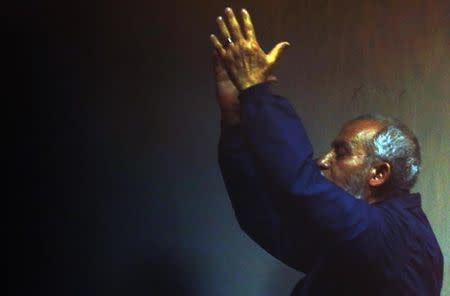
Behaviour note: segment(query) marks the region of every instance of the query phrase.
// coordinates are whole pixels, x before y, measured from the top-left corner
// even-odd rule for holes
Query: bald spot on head
[[[335,141],[344,141],[348,142],[351,146],[357,149],[363,149],[364,153],[370,154],[372,153],[368,147],[369,142],[373,140],[374,136],[378,134],[384,126],[378,121],[373,119],[362,119],[360,120],[354,120],[347,123],[343,126]]]

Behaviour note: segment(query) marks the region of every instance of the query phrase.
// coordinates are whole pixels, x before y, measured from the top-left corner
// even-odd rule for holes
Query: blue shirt
[[[268,83],[261,83],[246,89],[240,93],[241,111],[241,123],[234,126],[226,126],[222,121],[218,152],[219,164],[227,191],[240,226],[250,237],[269,253],[286,264],[306,274],[293,290],[292,295],[421,295],[426,296],[439,295],[442,287],[443,267],[443,256],[431,227],[421,207],[420,194],[401,191],[393,193],[384,201],[371,204],[356,198],[322,176],[313,158],[313,150],[302,122],[287,99],[272,94]]]

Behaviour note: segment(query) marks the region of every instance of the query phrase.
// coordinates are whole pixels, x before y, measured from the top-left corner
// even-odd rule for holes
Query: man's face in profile
[[[343,127],[331,145],[331,150],[317,161],[321,171],[322,175],[348,192],[358,198],[363,198],[368,188],[369,171],[370,165],[367,160],[368,153],[364,144],[371,140],[381,127],[375,120],[360,120],[348,123]]]

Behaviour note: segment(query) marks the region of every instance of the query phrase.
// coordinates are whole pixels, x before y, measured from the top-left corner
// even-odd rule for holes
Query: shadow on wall
[[[304,274],[294,270],[286,266],[280,263],[274,267],[271,271],[268,276],[268,281],[266,287],[267,294],[263,294],[268,296],[279,295],[290,295],[290,294],[300,279],[304,277]]]
[[[127,265],[118,273],[121,275],[116,275],[111,284],[112,290],[109,294],[114,296],[125,295],[141,296],[158,295],[196,295],[195,291],[191,284],[196,282],[193,278],[194,272],[180,260],[176,254],[165,253],[156,255],[149,259]]]

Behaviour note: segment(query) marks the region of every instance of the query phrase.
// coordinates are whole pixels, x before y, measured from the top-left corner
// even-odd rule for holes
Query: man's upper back
[[[427,218],[420,207],[420,194],[404,194],[399,196],[392,196],[389,200],[372,205],[381,213],[382,221],[374,223],[375,227],[354,240],[347,242],[328,250],[317,262],[311,272],[301,280],[291,295],[439,295],[442,285],[443,269],[443,256]]]

